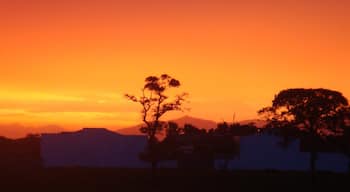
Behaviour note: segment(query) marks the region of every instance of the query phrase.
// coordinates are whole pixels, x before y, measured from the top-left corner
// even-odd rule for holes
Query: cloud
[[[0,91],[0,123],[5,123],[10,124],[13,122],[19,122],[26,125],[60,124],[65,126],[70,125],[74,125],[75,127],[84,126],[114,126],[131,124],[139,119],[139,106],[124,99],[122,94],[114,93],[105,93],[98,95],[93,93],[71,94],[63,95],[52,93],[18,92],[11,92]],[[10,135],[14,134],[8,131],[8,129],[2,128]],[[4,132],[0,129],[0,135]],[[24,129],[18,128],[20,130]]]
[[[9,113],[13,113],[16,111],[22,110],[21,113],[29,112],[33,113],[60,112],[121,112],[126,111],[130,108],[133,109],[131,103],[124,99],[123,95],[118,93],[109,93],[95,94],[87,93],[79,95],[75,94],[61,94],[41,92],[30,92],[22,91],[24,92],[14,91],[0,91],[0,115],[5,114],[5,110],[9,110]]]
[[[24,113],[28,113],[23,109],[14,109],[4,108],[0,108],[0,116],[2,117],[7,116],[11,117],[12,116],[22,116],[26,114]]]
[[[77,96],[66,95],[51,93],[45,92],[17,91],[6,91],[2,90],[1,92],[0,90],[0,100],[5,101],[24,101],[28,102],[35,101],[54,101],[52,102],[59,101],[82,102],[86,100],[86,98]]]

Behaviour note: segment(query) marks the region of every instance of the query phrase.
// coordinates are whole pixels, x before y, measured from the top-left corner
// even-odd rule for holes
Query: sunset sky
[[[182,85],[178,92],[187,91],[190,95],[188,106],[191,110],[184,113],[176,112],[165,117],[170,118],[188,115],[218,121],[232,121],[232,115],[236,113],[236,120],[257,118],[257,110],[270,104],[275,94],[282,89],[299,87],[312,88],[320,87],[337,90],[350,99],[350,1],[343,0],[189,0],[44,0],[0,0],[0,135],[12,135],[14,130],[4,130],[10,125],[33,132],[40,129],[50,130],[59,127],[68,130],[74,130],[83,127],[104,127],[115,129],[140,123],[139,106],[126,100],[123,93],[139,94],[146,76],[166,73],[180,80]]]

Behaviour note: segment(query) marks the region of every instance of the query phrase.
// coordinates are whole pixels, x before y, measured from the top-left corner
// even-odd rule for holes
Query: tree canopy
[[[293,126],[313,134],[326,134],[335,133],[340,129],[344,127],[346,116],[349,110],[348,100],[340,92],[326,89],[307,89],[299,88],[297,89],[289,89],[283,90],[277,94],[272,102],[272,106],[266,107],[260,110],[259,113],[263,115],[275,126]]]
[[[258,112],[265,116],[269,122],[268,125],[271,128],[282,128],[278,129],[287,142],[288,144],[288,137],[295,136],[299,137],[301,132],[306,134],[306,138],[309,143],[310,158],[311,182],[313,182],[316,170],[317,150],[317,145],[321,138],[328,138],[338,134],[345,135],[346,123],[345,121],[349,119],[349,107],[348,100],[340,92],[327,89],[307,89],[300,88],[296,89],[289,89],[283,90],[277,94],[272,102],[272,106],[265,107]]]
[[[182,93],[171,97],[166,94],[169,89],[173,88],[177,88],[181,85],[180,81],[166,74],[163,74],[159,76],[150,76],[145,79],[145,83],[143,87],[141,96],[137,96],[126,94],[126,98],[134,102],[141,104],[142,108],[141,112],[142,120],[146,126],[141,128],[141,132],[147,134],[150,139],[155,139],[155,135],[163,128],[160,119],[163,115],[170,111],[179,111],[183,110],[183,103],[185,102],[188,95],[187,93]]]

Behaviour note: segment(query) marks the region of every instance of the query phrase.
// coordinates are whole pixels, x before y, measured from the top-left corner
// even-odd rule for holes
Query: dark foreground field
[[[210,171],[193,171],[167,170],[158,170],[157,177],[151,179],[150,170],[130,169],[102,169],[80,168],[57,168],[53,169],[43,169],[39,170],[15,171],[2,170],[0,179],[1,185],[0,191],[74,191],[78,192],[83,191],[162,191],[195,191],[259,191],[312,191],[310,173],[300,172],[255,171],[212,172]],[[313,191],[350,191],[350,177],[346,174],[337,174],[326,172],[319,172],[316,177],[314,184]]]

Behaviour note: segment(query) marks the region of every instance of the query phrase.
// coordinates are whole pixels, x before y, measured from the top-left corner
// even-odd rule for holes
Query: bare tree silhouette
[[[342,128],[344,127],[345,119],[344,112],[348,110],[348,101],[340,92],[326,89],[305,89],[299,88],[297,89],[290,89],[284,90],[278,93],[272,102],[272,106],[266,107],[260,110],[258,113],[264,115],[269,122],[270,126],[275,127],[293,129],[305,133],[308,137],[312,144],[310,151],[310,168],[313,180],[315,175],[316,167],[317,151],[315,142],[323,138],[324,138],[328,135],[335,134]],[[291,133],[291,130],[287,131]]]
[[[160,119],[163,115],[170,111],[183,111],[183,104],[186,100],[188,95],[187,93],[183,93],[176,95],[172,98],[166,95],[167,91],[172,88],[177,88],[181,86],[180,81],[166,74],[162,74],[161,76],[150,76],[145,79],[145,83],[142,89],[142,95],[137,97],[129,94],[125,94],[126,98],[133,102],[139,103],[142,107],[141,116],[145,126],[140,129],[141,132],[147,135],[148,139],[148,149],[147,153],[152,164],[152,171],[154,174],[157,164],[157,156],[155,153],[155,146],[158,142],[156,135],[162,131],[165,124],[161,122]]]

